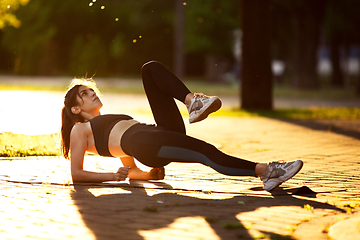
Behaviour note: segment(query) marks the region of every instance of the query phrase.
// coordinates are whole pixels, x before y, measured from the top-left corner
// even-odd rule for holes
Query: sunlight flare
[[[194,217],[184,217],[178,218],[172,223],[168,225],[168,227],[152,230],[139,230],[138,232],[145,240],[149,239],[150,240],[156,239],[159,237],[165,239],[167,235],[169,237],[166,239],[184,239],[184,235],[179,235],[179,231],[185,230],[187,232],[186,239],[203,239],[205,232],[206,234],[206,240],[220,240],[220,238],[215,232],[204,218],[205,217],[197,216]]]
[[[59,132],[61,119],[61,110],[63,103],[63,93],[36,91],[0,91],[0,101],[3,103],[0,107],[0,132],[9,132],[27,134],[31,135],[38,134],[45,134]]]

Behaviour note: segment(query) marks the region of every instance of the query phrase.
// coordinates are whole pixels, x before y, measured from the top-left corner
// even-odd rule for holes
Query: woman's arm
[[[143,171],[137,167],[133,157],[129,156],[125,156],[127,157],[122,157],[120,158],[123,164],[123,166],[128,166],[130,167],[128,177],[133,180],[163,180],[165,175],[165,171],[163,167],[161,168],[154,168],[150,170],[150,172]]]
[[[114,173],[110,172],[106,173],[92,172],[83,170],[83,165],[84,157],[87,147],[87,136],[83,127],[79,124],[74,126],[71,132],[70,141],[70,149],[71,153],[70,157],[71,161],[71,172],[72,178],[74,183],[79,182],[94,182],[117,181],[121,181],[126,179],[127,175],[128,168],[120,168],[118,172]]]

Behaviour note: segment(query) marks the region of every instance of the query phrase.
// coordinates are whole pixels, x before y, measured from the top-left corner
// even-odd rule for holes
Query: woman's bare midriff
[[[121,157],[126,156],[126,155],[122,149],[120,143],[121,143],[121,139],[126,130],[128,129],[139,122],[133,119],[129,120],[122,120],[115,124],[109,135],[109,141],[108,143],[109,151],[113,157]]]

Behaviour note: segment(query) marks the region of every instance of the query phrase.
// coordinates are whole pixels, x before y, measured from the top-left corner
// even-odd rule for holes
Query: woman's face
[[[86,86],[80,86],[78,91],[77,102],[78,102],[78,106],[73,107],[72,111],[76,114],[80,114],[82,112],[93,114],[98,114],[100,110],[103,105],[101,101],[97,95],[96,94],[94,90]]]

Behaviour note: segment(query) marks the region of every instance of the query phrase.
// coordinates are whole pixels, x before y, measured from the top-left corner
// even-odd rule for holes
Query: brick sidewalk
[[[283,159],[287,160],[304,159],[305,165],[300,173],[271,194],[261,190],[261,181],[257,178],[224,176],[200,164],[171,164],[166,167],[166,181],[152,182],[125,182],[118,184],[80,185],[69,185],[69,162],[58,158],[4,161],[0,161],[0,214],[2,221],[0,232],[0,239],[184,239],[253,239],[257,238],[270,239],[329,239],[329,235],[336,239],[341,239],[337,230],[342,222],[349,227],[358,224],[360,204],[360,141],[357,136],[337,129],[315,127],[310,123],[291,122],[262,118],[236,118],[212,117],[203,122],[187,126],[189,134],[213,143],[223,151],[233,155],[259,162],[265,162]],[[120,163],[115,159],[107,159],[88,156],[86,160],[86,167],[90,170],[116,170]],[[304,185],[317,193],[304,196],[293,192]],[[347,224],[352,218],[354,223]]]

